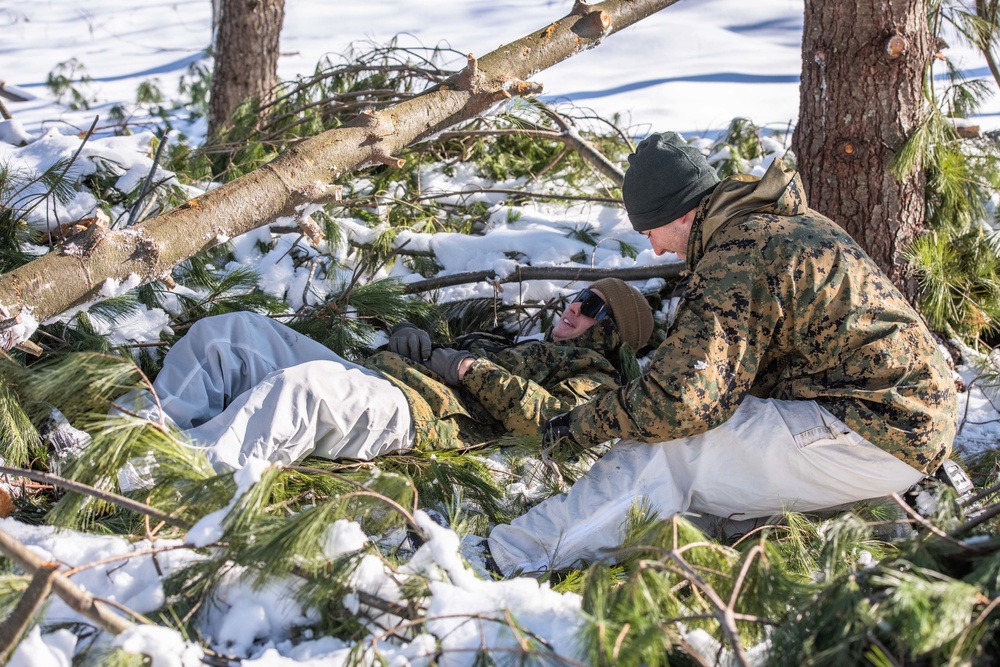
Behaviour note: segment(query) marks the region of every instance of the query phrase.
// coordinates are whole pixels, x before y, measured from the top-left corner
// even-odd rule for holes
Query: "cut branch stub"
[[[370,164],[384,164],[392,167],[399,168],[405,164],[405,160],[392,156],[381,144],[384,138],[392,136],[396,131],[395,119],[387,112],[377,112],[372,109],[365,109],[350,125],[361,128],[365,133],[365,139],[361,142],[361,146],[371,146]]]
[[[369,108],[362,111],[351,125],[364,129],[368,137],[366,143],[375,143],[392,134],[396,131],[395,122],[390,114],[379,113],[374,110]]]
[[[324,234],[322,230],[316,223],[310,215],[302,215],[297,220],[297,224],[302,233],[308,237],[314,246],[318,245],[324,238]]]
[[[469,53],[467,57],[467,66],[460,72],[457,82],[457,88],[475,94],[479,94],[485,90],[485,77],[479,69],[477,60],[473,54]]]
[[[401,168],[405,163],[405,159],[392,156],[383,151],[376,151],[373,155],[374,160],[380,163],[396,168]]]
[[[897,31],[892,34],[885,43],[885,49],[887,56],[891,59],[897,59],[908,49],[908,41],[904,35]]]
[[[611,16],[607,12],[600,10],[595,10],[585,14],[572,26],[572,31],[579,36],[586,39],[595,40],[602,38],[611,28]]]

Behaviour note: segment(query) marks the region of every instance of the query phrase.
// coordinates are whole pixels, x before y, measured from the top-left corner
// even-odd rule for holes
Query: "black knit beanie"
[[[636,231],[645,231],[665,225],[684,215],[697,206],[703,197],[710,193],[720,181],[715,172],[698,149],[689,145],[676,133],[654,133],[639,143],[635,152],[627,157],[630,165],[625,174],[622,190],[624,203],[632,225]]]

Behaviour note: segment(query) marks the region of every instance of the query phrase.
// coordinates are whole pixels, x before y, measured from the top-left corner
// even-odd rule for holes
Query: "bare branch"
[[[46,599],[51,591],[53,577],[59,565],[55,563],[41,563],[40,567],[35,571],[29,586],[22,596],[13,612],[0,627],[0,664],[5,664],[19,641],[29,627],[32,619]]]
[[[486,281],[504,284],[529,280],[542,280],[591,281],[606,277],[615,277],[625,280],[641,280],[655,278],[670,280],[678,279],[686,268],[682,262],[657,265],[639,266],[625,269],[619,268],[608,269],[584,267],[544,267],[520,266],[514,271],[504,276],[500,276],[493,270],[487,270],[446,275],[420,281],[405,284],[405,293],[419,293],[450,286]]]
[[[63,574],[54,570],[51,574],[51,586],[54,592],[70,607],[96,623],[102,628],[114,634],[120,634],[134,625],[122,617],[108,610],[105,603],[79,587]],[[34,576],[40,571],[48,568],[49,564],[31,551],[23,544],[0,529],[0,551],[28,573]]]
[[[44,483],[63,488],[108,502],[129,510],[152,517],[170,525],[186,530],[192,528],[189,523],[165,513],[153,507],[114,493],[100,490],[88,485],[63,478],[57,475],[19,468],[4,466],[0,466],[0,474],[6,474],[23,477]]]

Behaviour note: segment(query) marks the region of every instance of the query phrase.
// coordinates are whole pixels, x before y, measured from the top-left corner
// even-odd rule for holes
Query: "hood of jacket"
[[[700,203],[688,242],[688,268],[692,269],[708,248],[716,232],[731,221],[749,214],[760,213],[788,216],[798,215],[806,211],[807,205],[803,186],[797,172],[787,167],[782,160],[776,158],[761,178],[742,173],[728,178],[720,183],[711,195]]]

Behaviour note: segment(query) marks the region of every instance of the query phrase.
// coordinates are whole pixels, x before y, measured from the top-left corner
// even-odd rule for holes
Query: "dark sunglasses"
[[[600,296],[588,288],[581,291],[575,298],[573,303],[580,303],[580,311],[582,315],[593,319],[599,321],[611,313],[610,307]]]

